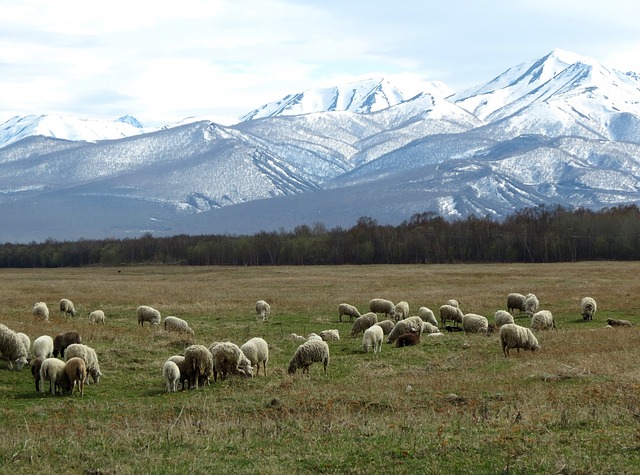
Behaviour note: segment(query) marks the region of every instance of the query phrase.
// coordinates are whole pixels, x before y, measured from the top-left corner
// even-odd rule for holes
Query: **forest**
[[[328,230],[322,223],[298,226],[291,231],[263,231],[253,235],[179,235],[168,237],[156,237],[147,233],[138,238],[65,241],[48,240],[42,243],[0,243],[0,268],[45,268],[147,264],[246,266],[275,265],[418,264],[466,263],[541,263],[595,260],[640,260],[640,209],[634,204],[597,210],[538,207],[522,209],[501,221],[486,217],[471,216],[464,219],[448,220],[432,212],[419,213],[396,226],[382,225],[370,217],[362,217],[350,228],[336,227]]]

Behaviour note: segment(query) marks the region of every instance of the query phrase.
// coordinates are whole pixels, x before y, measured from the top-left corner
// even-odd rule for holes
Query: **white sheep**
[[[409,311],[409,304],[405,301],[400,301],[399,303],[395,305],[394,317],[396,321],[398,321],[409,317],[410,316]]]
[[[439,330],[438,326],[431,324],[433,323],[423,321],[421,325],[421,333],[426,334],[431,334],[440,333],[440,328]]]
[[[164,378],[166,382],[166,392],[177,392],[177,386],[181,376],[180,370],[175,362],[168,360],[164,364],[162,372]]]
[[[424,321],[429,323],[437,327],[438,323],[436,318],[432,310],[426,307],[420,307],[418,312],[418,316]]]
[[[338,329],[329,329],[321,331],[319,335],[322,340],[327,341],[338,341],[340,340],[339,331]]]
[[[587,321],[588,320],[592,320],[595,314],[597,309],[597,305],[595,300],[591,297],[584,297],[581,301],[581,313],[583,320]]]
[[[45,359],[53,356],[53,352],[54,346],[53,338],[48,335],[42,335],[34,340],[33,345],[33,351],[35,358],[41,357]]]
[[[505,324],[512,323],[514,323],[514,318],[512,314],[507,311],[503,310],[497,310],[494,316],[495,320],[495,324],[498,328]]]
[[[181,355],[175,355],[170,357],[167,361],[171,361],[175,363],[179,369],[180,377],[180,383],[182,387],[182,391],[188,387],[188,379],[186,369],[185,361],[185,357]]]
[[[467,333],[475,333],[488,334],[488,319],[484,316],[472,313],[467,314],[463,315],[462,324],[463,330]]]
[[[9,361],[9,368],[13,369],[14,362],[17,371],[20,371],[24,365],[28,363],[28,349],[26,349],[22,340],[15,332],[4,325],[0,323],[0,355]]]
[[[87,372],[86,365],[83,359],[79,357],[72,357],[66,361],[65,368],[66,379],[67,379],[66,383],[71,390],[72,395],[77,383],[81,397],[83,395],[85,381],[87,378]]]
[[[59,307],[61,316],[66,315],[70,315],[75,318],[76,312],[73,302],[68,299],[64,298],[59,301]]]
[[[369,312],[355,319],[349,336],[354,337],[376,323],[377,323],[377,314],[373,312]]]
[[[416,333],[421,334],[423,321],[417,316],[413,316],[408,318],[398,321],[390,332],[386,341],[388,343],[392,343],[398,339],[402,334],[411,333]]]
[[[93,380],[93,382],[97,384],[102,376],[96,351],[93,348],[83,344],[75,343],[68,346],[65,351],[64,356],[65,360],[68,360],[73,357],[78,357],[82,358],[86,365],[87,373],[87,378],[86,382],[89,383],[88,375],[90,375]]]
[[[310,340],[322,340],[321,336],[313,332],[311,334],[310,332],[306,339],[307,341]]]
[[[257,316],[256,317],[257,321],[260,321],[267,322],[271,311],[270,305],[266,301],[262,300],[258,300],[256,303],[255,308]]]
[[[502,348],[505,357],[509,357],[509,350],[512,348],[516,348],[519,354],[519,349],[535,351],[541,349],[538,341],[532,331],[528,328],[520,326],[516,324],[505,324],[500,329],[499,335]]]
[[[339,315],[339,319],[340,323],[343,315],[348,315],[350,322],[361,316],[361,314],[358,309],[354,306],[347,303],[341,303],[338,307]]]
[[[440,307],[439,311],[440,317],[442,324],[442,328],[446,328],[446,323],[449,319],[455,322],[456,326],[458,326],[458,323],[462,323],[462,320],[464,315],[462,311],[457,307],[451,305],[445,304]]]
[[[295,341],[306,341],[306,337],[305,337],[301,335],[297,335],[296,333],[292,333],[289,335],[289,339],[291,339]]]
[[[213,360],[212,355],[208,348],[203,345],[194,344],[186,348],[184,354],[186,375],[189,381],[189,388],[199,388],[199,386],[208,383],[210,377],[213,372]]]
[[[98,309],[93,311],[89,314],[88,319],[89,323],[94,324],[104,324],[106,320],[105,314],[103,310]]]
[[[395,321],[388,319],[381,322],[378,322],[374,324],[380,326],[383,330],[384,335],[388,335],[392,330],[396,323]]]
[[[457,308],[460,308],[459,302],[455,299],[449,299],[445,304],[453,306]]]
[[[365,330],[363,335],[362,344],[364,349],[368,354],[369,348],[373,348],[374,357],[380,353],[384,334],[382,327],[376,324],[370,327]]]
[[[62,393],[66,386],[65,362],[55,357],[44,359],[40,368],[40,392],[45,392],[44,385],[48,380],[50,384],[49,389],[51,395],[55,396],[58,391]]]
[[[250,361],[252,368],[256,366],[256,376],[259,376],[260,365],[262,362],[264,375],[267,376],[267,365],[269,357],[269,351],[267,342],[262,338],[258,337],[254,337],[243,344],[240,348],[245,357]]]
[[[160,312],[156,309],[152,307],[144,305],[142,305],[137,308],[136,312],[138,319],[138,323],[142,326],[144,326],[144,322],[148,322],[152,324],[158,326],[161,322],[161,316]]]
[[[370,312],[377,313],[381,313],[385,314],[387,318],[393,319],[395,314],[395,305],[390,301],[385,299],[377,298],[373,298],[369,303]]]
[[[510,293],[507,297],[507,311],[510,312],[513,310],[519,310],[521,313],[525,311],[525,302],[526,298],[523,294],[517,293]]]
[[[49,319],[49,311],[48,307],[45,302],[38,302],[32,307],[32,312],[34,316],[41,320],[48,321]]]
[[[31,342],[29,336],[24,333],[20,332],[16,332],[16,334],[24,345],[27,355],[27,362],[29,363],[31,360]]]
[[[214,381],[217,381],[218,374],[222,380],[226,379],[228,374],[240,374],[249,377],[253,377],[253,371],[252,364],[237,345],[231,342],[230,341],[213,343],[209,348],[213,358],[213,369]]]
[[[303,374],[309,374],[309,367],[316,362],[322,362],[324,366],[324,373],[327,374],[327,369],[330,359],[329,346],[325,341],[319,340],[303,342],[296,350],[289,362],[288,369],[288,374],[294,375],[297,369],[302,369]]]
[[[553,316],[551,312],[547,310],[540,310],[533,315],[531,322],[531,330],[550,330],[556,328],[555,322]]]
[[[539,306],[539,302],[535,294],[529,293],[525,298],[524,308],[524,312],[531,317],[538,310]]]
[[[186,333],[194,336],[194,332],[186,321],[180,318],[173,316],[166,316],[163,323],[165,331],[169,332],[173,332]]]

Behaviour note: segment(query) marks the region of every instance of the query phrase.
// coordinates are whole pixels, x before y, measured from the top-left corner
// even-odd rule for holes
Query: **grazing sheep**
[[[449,299],[445,304],[453,306],[457,308],[460,308],[459,303],[456,299]]]
[[[607,320],[607,324],[612,327],[622,326],[625,327],[631,327],[632,325],[629,321],[625,320],[615,319],[610,318],[608,319]]]
[[[415,333],[407,333],[400,335],[396,341],[396,347],[414,346],[420,343],[420,333]]]
[[[33,353],[36,358],[41,357],[45,359],[53,356],[54,343],[53,338],[47,335],[42,335],[34,340],[33,345]]]
[[[22,340],[15,332],[4,325],[0,323],[0,355],[9,361],[9,368],[13,369],[14,362],[17,370],[19,372],[28,361],[28,349],[26,349]]]
[[[185,356],[185,368],[189,389],[198,388],[208,382],[210,377],[213,372],[213,360],[212,355],[208,348],[203,345],[194,344],[196,345],[191,345],[185,349],[184,358]]]
[[[39,385],[40,392],[44,392],[44,385],[48,380],[50,384],[49,391],[51,395],[55,396],[58,391],[62,393],[64,389],[67,389],[65,367],[65,362],[54,357],[48,358],[43,361],[40,368],[40,387]]]
[[[422,325],[424,322],[417,316],[414,316],[401,320],[395,324],[392,330],[389,334],[386,343],[392,343],[397,340],[400,335],[407,333],[422,333]]]
[[[311,334],[310,332],[306,339],[307,340],[314,340],[314,339],[318,340],[322,340],[322,338],[317,334],[313,332]]]
[[[72,396],[77,383],[81,397],[83,395],[85,381],[87,378],[87,372],[86,365],[83,359],[79,357],[73,357],[68,359],[65,365],[65,372],[67,381],[67,385],[71,388],[71,394]]]
[[[195,335],[194,334],[193,330],[189,327],[188,323],[184,320],[174,316],[167,316],[164,320],[164,329],[168,332],[172,332],[187,333],[191,335]]]
[[[267,365],[269,357],[269,351],[267,342],[263,339],[255,336],[243,344],[240,348],[245,357],[250,361],[252,368],[256,366],[256,376],[259,375],[260,364],[262,363],[264,376],[267,376]]]
[[[30,338],[24,333],[20,332],[16,332],[16,334],[24,345],[27,355],[27,362],[28,364],[31,360],[31,345]]]
[[[463,316],[462,323],[463,330],[467,333],[475,333],[488,334],[488,320],[486,317],[476,314],[472,313],[468,313]]]
[[[388,335],[392,330],[396,323],[392,320],[388,319],[381,322],[376,322],[378,323],[374,324],[380,326],[383,330],[384,335]]]
[[[168,360],[164,364],[162,372],[164,378],[166,382],[166,392],[177,392],[177,386],[181,376],[180,370],[175,362]]]
[[[357,335],[376,323],[377,323],[377,313],[370,312],[356,318],[352,327],[350,335],[352,338],[357,336]]]
[[[406,301],[402,301],[395,305],[394,319],[395,317],[396,322],[403,319],[407,318],[410,316],[409,311],[409,305]]]
[[[507,311],[510,312],[517,309],[521,313],[525,311],[525,302],[526,298],[523,294],[517,293],[510,293],[507,297]]]
[[[257,321],[260,321],[267,322],[271,311],[270,306],[266,301],[262,300],[258,300],[255,306],[257,317]]]
[[[322,330],[319,335],[323,341],[338,341],[340,340],[339,331],[338,329],[327,329],[329,330]]]
[[[187,389],[188,385],[188,378],[186,370],[185,357],[181,355],[175,355],[170,357],[167,361],[171,361],[175,363],[179,370],[180,376],[180,380],[179,380],[183,390]]]
[[[32,311],[33,315],[38,318],[42,320],[47,321],[49,320],[49,310],[45,302],[38,302],[33,306]]]
[[[57,357],[59,353],[61,358],[64,358],[64,352],[68,346],[74,343],[82,343],[82,338],[77,332],[73,331],[68,331],[60,334],[55,337],[53,343],[53,356]]]
[[[595,300],[591,297],[584,297],[581,301],[581,313],[584,321],[591,320],[595,314],[597,309],[597,305]]]
[[[215,343],[210,346],[210,350],[213,357],[213,368],[214,382],[217,381],[218,375],[220,375],[221,380],[225,380],[228,374],[239,374],[249,377],[253,377],[253,368],[251,363],[238,346],[230,341],[225,342]]]
[[[35,386],[36,392],[40,392],[40,370],[42,363],[43,362],[45,358],[39,357],[37,357],[31,367],[31,371],[32,375],[34,378],[35,382]]]
[[[317,340],[304,342],[297,348],[288,365],[288,374],[295,375],[296,370],[301,368],[303,374],[309,374],[309,367],[316,362],[322,362],[324,366],[324,373],[327,374],[327,368],[330,358],[329,351],[329,347],[326,342]]]
[[[531,317],[538,310],[539,306],[539,302],[537,298],[534,294],[530,293],[525,298],[524,311],[527,315]]]
[[[497,327],[501,327],[502,325],[510,323],[514,323],[514,318],[512,314],[507,311],[501,310],[499,310],[495,312],[495,323]]]
[[[88,385],[90,382],[88,376],[90,375],[94,383],[98,384],[102,374],[100,370],[99,363],[96,351],[92,348],[84,344],[74,343],[67,347],[64,353],[64,357],[67,361],[73,357],[81,357],[85,363],[87,371],[87,376],[86,381]]]
[[[556,329],[555,321],[551,312],[547,310],[542,310],[535,313],[532,318],[531,325],[531,330],[547,330]]]
[[[439,327],[428,322],[423,321],[421,325],[421,333],[432,334],[436,333],[440,333],[440,329],[438,328]]]
[[[395,314],[395,305],[390,301],[385,299],[377,298],[373,298],[369,303],[370,312],[379,313],[384,313],[387,318],[393,319]]]
[[[59,307],[61,316],[66,315],[70,315],[75,318],[76,312],[73,302],[68,299],[64,298],[59,301]]]
[[[346,303],[342,303],[338,307],[339,315],[339,319],[340,323],[343,315],[348,315],[350,322],[361,316],[360,311],[354,306]]]
[[[516,348],[519,354],[519,349],[535,351],[540,349],[540,346],[533,332],[528,328],[520,326],[516,324],[505,324],[500,329],[499,335],[502,348],[505,357],[509,357],[509,350],[512,348]]]
[[[137,308],[136,312],[138,319],[138,323],[142,326],[144,326],[144,322],[148,322],[152,324],[158,326],[161,322],[161,315],[159,311],[152,307],[144,305],[142,305]]]
[[[456,326],[458,326],[458,323],[462,323],[462,320],[464,315],[462,311],[458,308],[451,305],[445,304],[440,307],[439,312],[443,328],[445,328],[447,320],[451,320],[455,322]]]
[[[89,314],[88,319],[89,323],[94,324],[105,324],[106,319],[105,314],[103,310],[94,310]]]
[[[418,312],[418,316],[424,321],[429,323],[437,327],[438,323],[433,311],[426,307],[420,307]]]
[[[373,348],[374,357],[380,353],[383,339],[384,337],[384,332],[383,328],[379,324],[375,324],[364,331],[362,342],[363,348],[366,353],[368,353],[369,348]]]

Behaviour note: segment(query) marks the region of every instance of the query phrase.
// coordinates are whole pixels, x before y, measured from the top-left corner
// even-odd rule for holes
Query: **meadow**
[[[562,264],[249,267],[199,267],[159,266],[0,270],[0,322],[32,338],[75,329],[97,351],[103,376],[99,384],[85,387],[85,396],[37,394],[28,366],[19,372],[9,370],[7,361],[0,362],[0,473],[140,474],[185,473],[394,473],[637,474],[640,466],[640,332],[639,262],[579,262]],[[536,293],[542,309],[552,310],[558,330],[537,333],[542,351],[502,354],[498,337],[449,333],[439,337],[423,337],[419,346],[402,348],[385,344],[378,359],[362,350],[361,337],[349,338],[351,323],[338,321],[337,305],[345,301],[365,312],[372,297],[407,301],[414,316],[421,305],[436,310],[451,297],[458,300],[463,311],[484,314],[491,321],[496,310],[505,308],[508,292]],[[161,372],[164,361],[192,344],[228,340],[240,344],[256,335],[269,341],[268,377],[232,378],[198,389],[167,394]],[[342,340],[330,343],[331,360],[326,377],[320,364],[312,365],[309,376],[287,374],[287,364],[298,344],[287,337],[291,333],[305,334],[338,327]],[[142,303],[187,320],[196,333],[191,338],[136,324],[135,308]],[[579,306],[581,298],[588,295],[598,300],[598,311],[593,321],[583,322]],[[49,323],[35,322],[30,309],[37,300],[48,303],[51,315]],[[254,306],[257,299],[269,301],[272,311],[269,323],[256,322]],[[56,303],[63,297],[73,300],[78,311],[76,318],[60,316]],[[105,326],[88,324],[87,313],[98,308],[104,309],[108,320]],[[607,318],[627,319],[635,325],[631,328],[605,328]],[[528,326],[528,319],[516,316],[516,323]]]

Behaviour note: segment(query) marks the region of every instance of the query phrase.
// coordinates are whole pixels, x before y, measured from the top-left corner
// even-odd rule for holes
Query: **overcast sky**
[[[129,113],[150,127],[172,123],[191,116],[207,116],[225,124],[263,104],[306,89],[332,86],[373,77],[385,77],[408,94],[416,92],[421,82],[440,81],[457,90],[486,82],[510,67],[542,56],[556,48],[571,51],[624,71],[640,71],[640,1],[593,2],[573,0],[466,0],[428,1],[332,0],[310,1],[276,0],[89,0],[0,0],[0,124],[16,115],[59,113],[81,117],[114,119]]]

